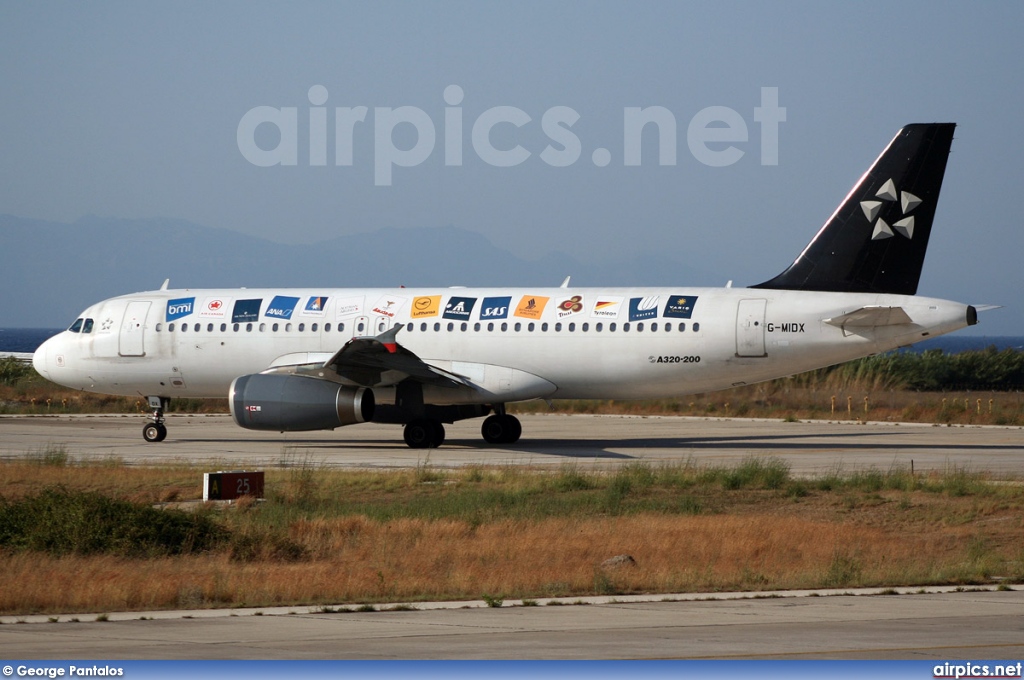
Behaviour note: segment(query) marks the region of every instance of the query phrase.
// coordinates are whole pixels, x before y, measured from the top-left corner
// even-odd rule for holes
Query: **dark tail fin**
[[[890,293],[912,295],[916,293],[955,126],[951,123],[911,124],[902,128],[794,263],[780,275],[752,288],[819,291]]]

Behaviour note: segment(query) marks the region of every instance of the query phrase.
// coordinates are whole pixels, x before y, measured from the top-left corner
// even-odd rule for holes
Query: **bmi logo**
[[[166,321],[171,321],[192,314],[195,298],[190,297],[171,300],[168,299],[166,311]]]

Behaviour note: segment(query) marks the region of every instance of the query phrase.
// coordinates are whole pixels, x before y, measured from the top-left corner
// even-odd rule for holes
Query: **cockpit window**
[[[91,318],[87,318],[84,323],[82,330],[82,333],[87,334],[92,332],[94,324],[94,320]]]
[[[80,333],[84,322],[84,318],[79,318],[67,329],[71,332],[76,333]]]

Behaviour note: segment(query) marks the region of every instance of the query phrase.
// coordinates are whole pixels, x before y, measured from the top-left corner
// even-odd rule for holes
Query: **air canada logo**
[[[874,224],[871,240],[881,240],[893,237],[895,232],[908,239],[912,239],[914,232],[914,216],[909,214],[922,203],[922,199],[906,191],[897,191],[894,182],[890,177],[874,195],[880,200],[869,200],[861,201],[860,205],[869,223]],[[901,218],[890,225],[880,215],[885,207],[886,217],[893,212],[886,204],[898,201],[902,212],[896,216]]]

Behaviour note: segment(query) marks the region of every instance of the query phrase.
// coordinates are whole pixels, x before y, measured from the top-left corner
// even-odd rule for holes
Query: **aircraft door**
[[[119,347],[118,352],[120,356],[145,356],[144,335],[146,318],[152,301],[130,301],[127,306],[122,320],[119,337]]]
[[[765,342],[765,319],[767,299],[745,299],[739,301],[737,315],[736,338],[736,355],[740,357],[766,357]]]

